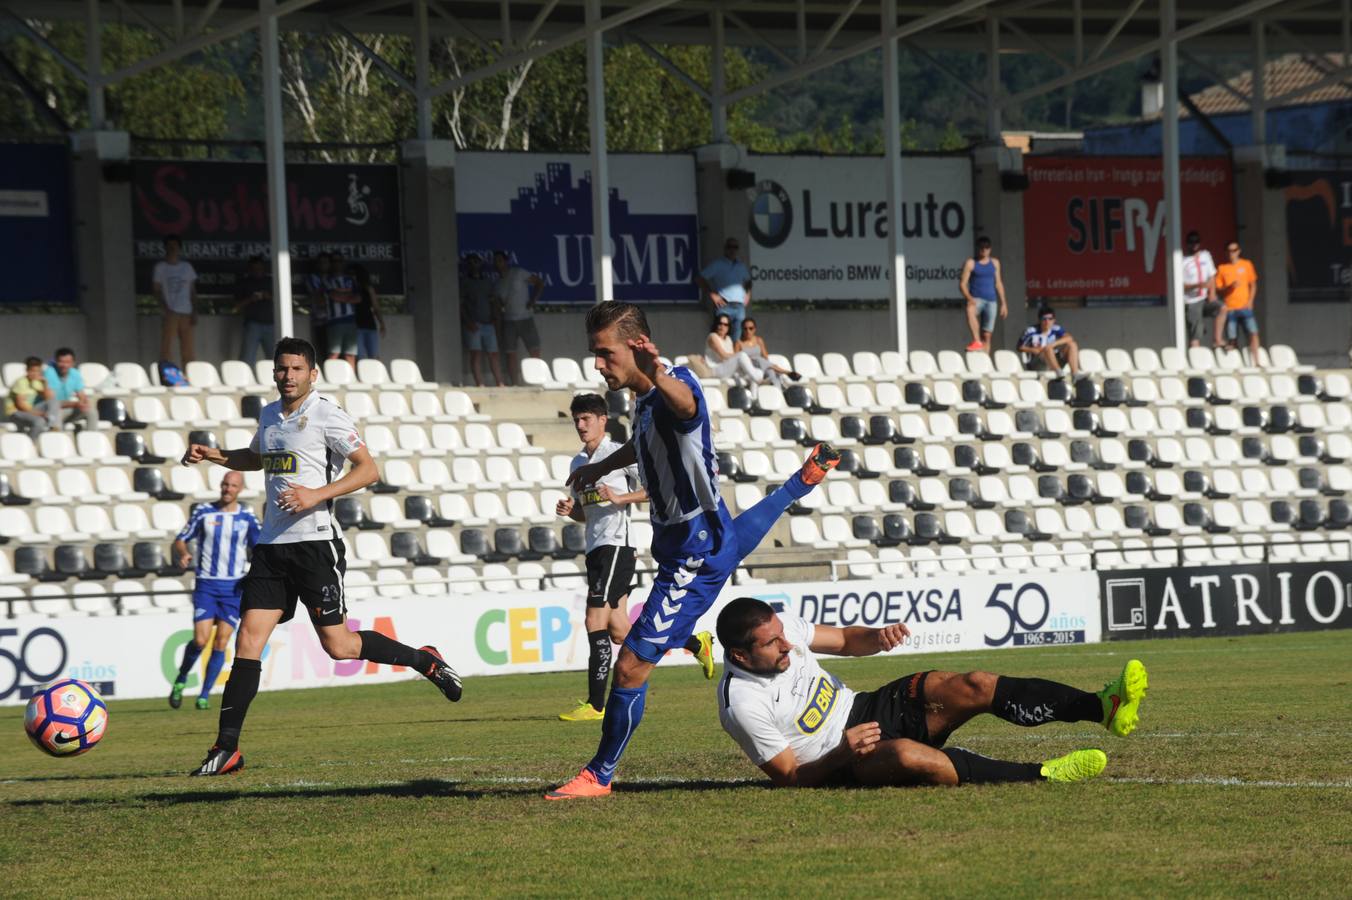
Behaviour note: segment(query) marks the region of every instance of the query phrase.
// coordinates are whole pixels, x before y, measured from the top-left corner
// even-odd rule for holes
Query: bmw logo
[[[788,192],[775,181],[766,179],[759,182],[753,190],[749,226],[750,235],[760,245],[767,248],[777,247],[786,241],[792,229],[793,211]]]

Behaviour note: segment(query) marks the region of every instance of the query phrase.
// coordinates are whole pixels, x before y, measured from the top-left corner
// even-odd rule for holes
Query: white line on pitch
[[[1352,781],[1289,781],[1267,780],[1247,780],[1231,777],[1195,777],[1171,779],[1164,778],[1118,777],[1109,776],[1106,780],[1118,783],[1127,783],[1165,785],[1195,785],[1247,787],[1322,789],[1352,789]]]

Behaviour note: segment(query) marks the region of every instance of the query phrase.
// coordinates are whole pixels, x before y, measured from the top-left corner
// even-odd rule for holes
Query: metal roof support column
[[[1251,116],[1251,144],[1261,147],[1267,144],[1266,124],[1267,100],[1265,78],[1265,67],[1267,56],[1265,23],[1260,19],[1256,19],[1251,23],[1253,59],[1252,63],[1250,112]]]
[[[604,65],[604,32],[600,26],[602,14],[599,0],[586,0],[586,60],[591,169],[593,226],[592,245],[592,266],[596,303],[613,300],[613,254],[610,237],[608,166],[606,141]]]
[[[1176,0],[1161,0],[1160,10],[1161,56],[1161,79],[1163,83],[1162,142],[1165,212],[1165,263],[1168,307],[1171,313],[1176,347],[1185,353],[1187,345],[1182,278],[1182,230],[1179,169],[1180,165],[1178,115],[1178,59],[1176,29]]]
[[[711,74],[710,105],[713,143],[720,143],[726,141],[727,121],[727,112],[724,98],[725,90],[725,28],[724,15],[720,7],[710,13],[712,35],[711,60],[710,66]]]
[[[427,0],[415,0],[414,8],[415,16],[414,46],[415,50],[415,107],[417,136],[419,140],[432,140],[433,134],[431,97],[426,94],[430,83],[430,42]]]
[[[999,19],[991,13],[986,20],[987,94],[986,108],[987,114],[987,140],[996,141],[1000,140],[1001,122],[1000,96],[999,31]]]
[[[102,79],[101,24],[98,0],[86,0],[85,80],[90,124],[90,129],[96,131],[105,128],[106,110],[104,85]]]
[[[267,167],[269,219],[271,233],[276,333],[278,338],[295,336],[292,300],[292,291],[287,212],[288,208],[285,169],[285,157],[276,0],[259,0],[260,18],[259,30],[264,108],[265,154]]]
[[[902,229],[902,179],[900,129],[897,18],[897,0],[881,0],[883,40],[882,46],[883,62],[882,66],[885,146],[884,157],[885,184],[888,214],[888,251],[887,268],[890,274],[889,305],[894,324],[895,346],[904,359],[908,353],[908,332],[906,288],[906,268]]]

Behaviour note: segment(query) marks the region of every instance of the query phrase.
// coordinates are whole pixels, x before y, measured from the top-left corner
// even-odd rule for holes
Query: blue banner
[[[68,149],[61,144],[0,144],[0,266],[6,274],[0,281],[0,304],[47,303],[74,304],[78,302],[78,281],[73,235],[70,159]]]

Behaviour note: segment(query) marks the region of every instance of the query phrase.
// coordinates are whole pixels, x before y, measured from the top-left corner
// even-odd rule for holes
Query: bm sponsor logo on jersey
[[[813,687],[808,705],[797,721],[797,727],[803,734],[814,734],[828,717],[838,697],[838,689],[826,676],[820,676]]]
[[[296,474],[298,470],[298,459],[294,453],[287,451],[269,452],[262,454],[263,471],[269,475]]]

